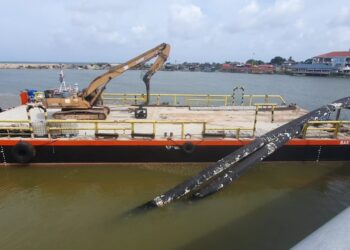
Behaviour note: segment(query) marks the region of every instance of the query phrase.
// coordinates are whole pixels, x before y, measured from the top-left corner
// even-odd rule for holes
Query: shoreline
[[[118,64],[100,63],[63,63],[65,64],[57,63],[12,63],[8,62],[10,63],[0,63],[0,69],[61,69],[61,67],[64,69],[79,69],[96,70],[100,70],[109,69]]]
[[[65,69],[84,70],[108,70],[112,67],[119,64],[105,63],[62,63],[30,63],[0,62],[0,70],[40,70],[44,69],[49,70],[60,70],[61,68]],[[283,75],[294,76],[309,76],[339,78],[350,78],[350,74],[341,74],[319,75],[312,75],[296,74],[289,71],[262,72],[239,72],[222,70],[218,69],[214,71],[200,70],[191,70],[169,69],[164,68],[158,71],[172,71],[195,72],[202,72],[206,73],[215,72],[227,73],[254,74],[262,75],[269,74]],[[149,65],[142,65],[129,70],[149,70]]]

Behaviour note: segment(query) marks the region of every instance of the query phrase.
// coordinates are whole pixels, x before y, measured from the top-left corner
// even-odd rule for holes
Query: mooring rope
[[[5,152],[3,146],[1,145],[0,151],[2,155],[4,165],[5,164],[6,165],[7,164]]]
[[[322,148],[322,146],[319,146],[319,148],[317,152],[316,164],[317,163],[318,163],[320,159]]]

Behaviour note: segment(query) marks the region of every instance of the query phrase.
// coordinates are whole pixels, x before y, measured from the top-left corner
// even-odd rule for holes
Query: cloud
[[[186,5],[181,5],[175,4],[170,7],[171,13],[171,19],[175,22],[186,25],[199,25],[203,18],[203,15],[200,7],[192,4]]]
[[[245,30],[261,30],[278,28],[283,27],[291,22],[293,22],[295,18],[295,15],[303,9],[303,4],[301,0],[276,0],[272,5],[268,5],[264,7],[260,7],[257,2],[253,1],[248,4],[244,6],[238,11],[238,15],[232,15],[232,19],[226,27],[226,30],[233,33],[238,32]]]
[[[51,1],[33,0],[29,1],[12,0],[2,2],[0,20],[0,32],[7,35],[2,37],[0,50],[3,60],[36,60],[53,61],[57,60],[68,61],[123,61],[162,42],[169,42],[172,46],[170,60],[185,61],[245,61],[254,54],[256,58],[267,61],[277,55],[303,60],[311,56],[334,50],[348,50],[350,42],[350,10],[348,0],[321,1],[317,0],[214,0],[155,0],[151,2],[146,0],[131,1],[119,0],[69,0]],[[24,40],[27,46],[22,46]]]
[[[204,16],[200,7],[193,4],[174,4],[170,6],[170,14],[168,22],[168,28],[170,36],[180,38],[186,39],[191,39],[199,35],[203,32],[204,24]]]
[[[98,43],[98,44],[103,45],[109,44],[120,45],[124,44],[127,42],[127,38],[119,33],[118,31],[112,30],[106,30],[100,29],[95,26],[90,26],[86,29],[85,33],[86,37],[91,37],[92,39],[91,40]]]
[[[337,14],[337,15],[330,19],[329,24],[331,26],[349,26],[350,20],[350,8],[348,7],[342,7]]]
[[[242,15],[246,15],[257,14],[255,13],[259,12],[259,6],[257,2],[253,1],[251,2],[247,5],[243,7],[243,8],[239,10],[239,14]]]
[[[144,35],[147,31],[146,26],[142,25],[136,25],[138,26],[134,26],[131,28],[131,32],[136,35],[138,36],[140,35]]]
[[[299,11],[303,8],[303,4],[302,0],[279,0],[274,3],[274,5],[266,10],[267,14],[271,14],[279,16],[284,15],[289,15],[295,13]]]
[[[109,12],[119,11],[117,12],[127,11],[132,9],[132,5],[130,5],[127,1],[113,0],[105,0],[101,1],[89,0],[76,0],[72,1],[68,1],[66,5],[68,10],[76,12],[85,13],[90,13],[95,14],[100,12],[104,13]]]

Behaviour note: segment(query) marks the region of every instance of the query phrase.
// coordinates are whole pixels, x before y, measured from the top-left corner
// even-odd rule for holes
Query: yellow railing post
[[[153,134],[156,135],[156,121],[153,121]]]
[[[127,97],[125,93],[123,99],[123,104],[126,104]]]
[[[338,136],[339,131],[341,123],[339,121],[337,124],[336,122],[334,133],[334,138],[337,138]]]
[[[302,131],[302,138],[305,138],[307,133],[307,130],[309,126],[309,123],[306,123],[303,128]]]
[[[173,98],[173,105],[176,106],[177,104],[177,95],[174,95]]]
[[[49,126],[47,129],[48,134],[48,138],[51,139],[52,138],[51,135],[51,130]]]
[[[254,120],[253,133],[253,137],[255,137],[256,129],[257,120],[259,108],[259,105],[256,105],[255,115]]]
[[[133,122],[131,122],[131,134],[134,134],[135,130],[135,123]]]
[[[157,98],[157,105],[160,105],[160,95],[158,93]]]
[[[94,122],[95,132],[95,134],[98,134],[98,122]]]
[[[185,126],[184,123],[181,123],[181,139],[184,139],[185,130]]]
[[[237,128],[236,133],[236,138],[239,139],[240,137],[240,128]]]

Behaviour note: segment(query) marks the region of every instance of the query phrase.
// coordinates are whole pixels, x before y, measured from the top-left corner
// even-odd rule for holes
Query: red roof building
[[[233,65],[229,64],[230,63],[226,63],[222,65],[221,70],[224,71],[232,71],[233,69]]]
[[[343,57],[350,57],[350,51],[333,51],[335,52],[330,52],[325,54],[319,55],[313,58],[326,58]]]
[[[313,57],[313,64],[325,64],[330,65],[337,68],[341,70],[342,68],[350,66],[350,51],[333,51],[335,52],[331,52],[324,54],[322,54],[318,56]]]

